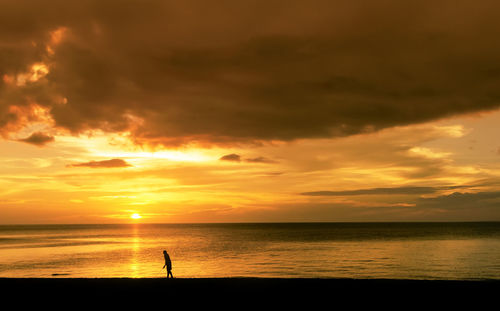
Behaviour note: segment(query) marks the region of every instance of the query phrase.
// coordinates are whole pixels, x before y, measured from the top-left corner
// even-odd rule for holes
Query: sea
[[[248,223],[226,224],[142,224],[96,225],[0,225],[0,277],[13,278],[156,278],[165,277],[163,250],[167,250],[172,261],[173,276],[180,278],[246,277],[279,278],[429,279],[466,280],[500,279],[500,222],[481,222],[477,223]]]

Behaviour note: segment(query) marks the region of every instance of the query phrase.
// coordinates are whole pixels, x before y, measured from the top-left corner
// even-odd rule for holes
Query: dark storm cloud
[[[102,129],[108,131],[130,131],[138,143],[144,142],[177,145],[196,141],[207,144],[343,136],[395,126],[421,122],[457,114],[497,108],[500,104],[500,42],[496,39],[499,31],[500,5],[497,1],[364,1],[359,3],[352,1],[238,1],[115,1],[20,1],[3,1],[0,13],[0,75],[14,75],[27,70],[32,62],[46,62],[51,71],[44,79],[13,89],[0,79],[0,127],[17,122],[19,117],[8,110],[11,105],[26,106],[36,101],[39,105],[49,108],[57,126],[76,132],[88,129]],[[45,48],[51,39],[49,33],[60,27],[66,28],[62,41],[52,46],[53,55]]]
[[[20,139],[19,141],[39,146],[43,146],[48,143],[52,142],[55,140],[53,136],[48,135],[41,132],[36,132],[24,139]]]
[[[68,167],[81,167],[100,168],[113,168],[126,167],[130,167],[131,165],[122,159],[112,159],[108,160],[98,161],[93,161],[68,165]]]

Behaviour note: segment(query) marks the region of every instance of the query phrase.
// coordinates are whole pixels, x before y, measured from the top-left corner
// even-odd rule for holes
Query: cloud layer
[[[128,132],[137,143],[177,145],[195,142],[214,144],[344,136],[400,125],[416,123],[458,114],[497,108],[500,104],[500,45],[496,39],[499,30],[500,4],[496,1],[417,1],[408,3],[394,0],[356,3],[352,1],[263,1],[219,1],[216,5],[203,1],[164,1],[144,0],[21,1],[2,1],[0,21],[0,133],[4,136],[32,122],[43,121],[48,116],[38,113],[45,108],[55,126],[75,133],[96,129],[113,132]]]

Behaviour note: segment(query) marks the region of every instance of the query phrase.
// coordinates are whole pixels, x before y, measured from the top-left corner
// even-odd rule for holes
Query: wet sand
[[[358,279],[281,279],[259,278],[241,278],[147,279],[79,279],[65,278],[27,279],[0,278],[1,295],[9,298],[20,297],[26,302],[45,302],[56,306],[64,301],[70,301],[77,304],[72,307],[96,303],[98,305],[109,304],[118,306],[150,304],[154,305],[180,303],[184,306],[217,305],[221,307],[244,307],[264,305],[285,306],[307,305],[311,307],[347,305],[354,307],[381,306],[406,309],[412,307],[435,307],[468,306],[478,308],[497,301],[500,290],[500,280],[480,281],[441,281]]]

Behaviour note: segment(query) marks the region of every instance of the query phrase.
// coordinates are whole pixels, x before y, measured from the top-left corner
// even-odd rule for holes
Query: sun
[[[134,213],[129,217],[133,219],[139,219],[143,217],[137,213]]]

